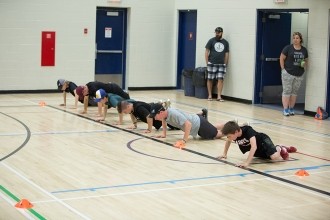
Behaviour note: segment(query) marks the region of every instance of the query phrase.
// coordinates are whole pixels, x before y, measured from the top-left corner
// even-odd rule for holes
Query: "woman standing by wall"
[[[308,56],[308,52],[306,48],[302,46],[303,40],[301,33],[297,32],[293,32],[293,44],[285,46],[281,53],[280,58],[281,74],[283,90],[282,96],[283,114],[285,116],[294,115],[294,107],[296,103],[297,95],[300,87],[303,80],[303,76],[307,67]]]

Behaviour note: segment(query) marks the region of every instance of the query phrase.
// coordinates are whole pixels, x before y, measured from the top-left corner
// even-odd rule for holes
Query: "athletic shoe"
[[[204,108],[202,110],[202,115],[207,121],[208,119],[208,110]]]
[[[295,115],[294,109],[293,108],[289,108],[289,114],[293,116],[294,115]]]
[[[283,159],[284,160],[288,160],[289,158],[289,154],[285,147],[281,146],[280,147],[281,149],[280,154]]]
[[[297,152],[297,148],[292,146],[289,147],[281,145],[280,147],[284,147],[287,151],[289,153],[293,153]]]
[[[289,116],[290,115],[289,110],[290,109],[284,109],[283,112],[284,117],[285,116]]]
[[[170,99],[166,99],[168,100],[164,102],[165,106],[165,109],[168,109],[170,107],[171,103]]]
[[[250,122],[248,121],[246,122],[245,123],[244,121],[243,126],[250,126]]]

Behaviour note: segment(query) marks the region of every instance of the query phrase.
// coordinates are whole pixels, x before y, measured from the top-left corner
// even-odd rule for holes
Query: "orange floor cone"
[[[23,199],[19,201],[15,206],[15,207],[19,208],[23,208],[28,209],[33,207],[33,204],[31,203],[26,199]]]
[[[295,175],[300,176],[309,176],[309,173],[306,171],[302,169],[300,170],[298,170],[295,174]]]
[[[39,106],[43,107],[47,104],[43,101],[40,101],[39,104]]]

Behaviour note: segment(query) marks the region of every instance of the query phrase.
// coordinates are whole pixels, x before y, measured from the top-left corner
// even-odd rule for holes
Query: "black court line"
[[[250,168],[246,168],[238,167],[233,163],[228,161],[222,160],[217,159],[217,158],[197,151],[185,148],[180,149],[196,155],[197,155],[222,163],[236,167],[240,169],[246,170],[263,176],[293,185],[294,186],[299,187],[328,196],[330,196],[330,192],[329,192],[309,186],[302,184],[289,180],[279,177],[257,170]],[[67,113],[92,121],[97,122],[104,125],[123,131],[142,137],[148,139],[164,144],[174,148],[179,149],[175,147],[170,143],[157,139],[151,137],[145,136],[141,134],[133,132],[134,131],[124,129],[107,123],[97,121],[82,115],[80,115],[61,109],[57,108],[53,106],[47,106]]]
[[[2,114],[16,121],[25,127],[25,128],[27,132],[27,136],[25,140],[21,145],[20,147],[19,147],[15,150],[9,154],[1,158],[0,157],[0,162],[11,156],[23,148],[28,142],[31,136],[31,134],[30,130],[24,123],[17,119],[2,112],[0,112]],[[3,142],[2,144],[4,144]]]
[[[149,157],[157,158],[158,159],[172,161],[185,163],[202,164],[208,164],[206,165],[215,164],[220,164],[217,162],[201,162],[193,161],[181,160],[169,158],[156,156],[154,155],[149,154],[139,151],[135,149],[131,146],[132,143],[138,140],[142,139],[144,138],[140,137],[139,138],[132,140],[127,143],[127,148],[128,148],[132,151],[139,154]]]

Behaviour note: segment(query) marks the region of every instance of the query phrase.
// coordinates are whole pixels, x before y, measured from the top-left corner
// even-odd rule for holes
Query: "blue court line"
[[[148,185],[167,184],[175,184],[179,182],[184,182],[201,180],[214,179],[226,178],[233,177],[244,177],[248,175],[254,175],[257,173],[250,172],[246,172],[244,173],[232,174],[216,176],[201,177],[193,178],[177,179],[161,181],[156,181],[137,183],[128,184],[124,184],[109,186],[97,187],[85,188],[66,190],[61,190],[50,192],[54,194],[63,193],[78,192],[85,191],[94,191],[106,189],[117,188],[129,187],[140,186]],[[287,171],[303,169],[308,170],[318,169],[322,167],[326,167],[330,166],[330,164],[324,164],[326,165],[314,166],[305,167],[293,168],[285,169],[273,170],[263,171],[266,173],[270,173]]]
[[[108,129],[104,130],[100,130],[82,131],[57,131],[39,132],[32,132],[31,135],[40,135],[57,134],[75,134],[80,133],[78,134],[87,133],[94,133],[111,132],[117,132],[120,130],[114,129]],[[17,136],[26,135],[26,133],[0,133],[0,136]]]
[[[179,182],[193,181],[200,180],[214,179],[230,177],[239,177],[237,176],[243,177],[247,175],[255,174],[253,172],[250,172],[246,173],[232,174],[217,176],[201,177],[195,178],[177,179],[161,181],[143,182],[141,183],[125,184],[111,186],[97,187],[85,188],[69,190],[62,190],[50,192],[54,194],[59,193],[77,192],[80,191],[94,191],[102,189],[119,188],[125,187],[140,186],[146,185],[163,184],[169,183],[171,184],[175,184]]]

